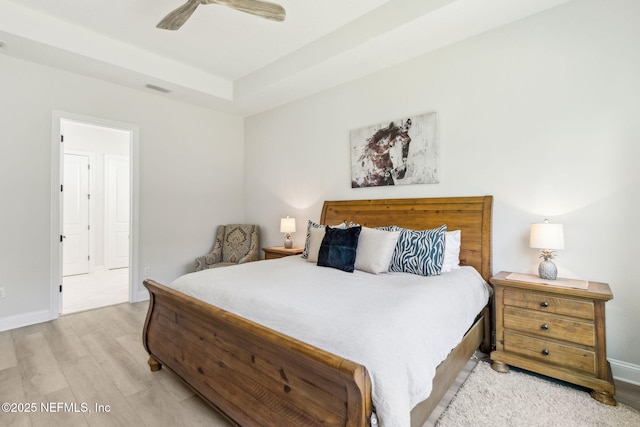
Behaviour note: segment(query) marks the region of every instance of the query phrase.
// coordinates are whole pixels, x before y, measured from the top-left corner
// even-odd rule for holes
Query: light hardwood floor
[[[215,426],[228,426],[222,418],[167,370],[151,373],[147,364],[148,357],[142,345],[141,334],[148,303],[144,302],[135,304],[122,304],[85,312],[63,316],[54,321],[8,331],[0,332],[0,401],[19,404],[36,403],[36,411],[32,413],[0,413],[0,426]],[[60,412],[47,412],[41,407],[43,403],[47,409],[52,406]],[[101,405],[105,412],[96,412],[96,405]],[[83,412],[83,403],[90,412]],[[58,407],[58,402],[69,406]]]
[[[56,320],[0,333],[0,403],[15,403],[14,409],[24,409],[25,404],[35,404],[35,411],[18,413],[0,411],[0,426],[137,426],[161,427],[198,426],[225,427],[229,424],[165,368],[152,374],[147,364],[148,357],[141,342],[142,328],[148,304],[144,303],[124,304],[63,316]],[[425,426],[432,426],[476,363],[472,358]],[[625,403],[640,409],[640,387],[630,386]]]

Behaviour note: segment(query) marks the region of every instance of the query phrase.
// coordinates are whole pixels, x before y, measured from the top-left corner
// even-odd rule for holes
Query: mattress
[[[464,267],[436,276],[427,277],[404,273],[388,273],[376,275],[356,270],[352,273],[319,266],[295,256],[272,260],[248,263],[229,267],[206,270],[182,276],[170,284],[172,288],[277,331],[365,366],[372,380],[372,400],[379,422],[383,427],[410,426],[410,409],[429,396],[436,368],[459,342],[488,301],[490,288],[474,268]]]

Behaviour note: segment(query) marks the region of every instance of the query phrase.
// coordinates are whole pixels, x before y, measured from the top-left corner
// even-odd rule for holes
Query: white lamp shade
[[[295,218],[291,218],[287,217],[285,218],[281,218],[280,231],[282,233],[294,233],[296,230]]]
[[[531,224],[530,235],[530,247],[539,249],[558,250],[564,249],[564,236],[562,224],[552,224],[546,221],[545,223]]]

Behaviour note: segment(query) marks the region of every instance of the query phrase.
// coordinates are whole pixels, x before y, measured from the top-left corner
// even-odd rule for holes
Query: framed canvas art
[[[439,183],[439,141],[437,125],[437,113],[432,112],[420,115],[407,117],[350,131],[351,157],[351,174],[352,188],[396,185]]]

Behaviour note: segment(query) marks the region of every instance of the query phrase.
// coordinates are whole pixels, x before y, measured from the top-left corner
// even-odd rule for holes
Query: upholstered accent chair
[[[216,237],[213,250],[208,254],[195,259],[195,271],[226,266],[239,264],[259,260],[259,225],[235,224],[221,225],[217,228]]]

